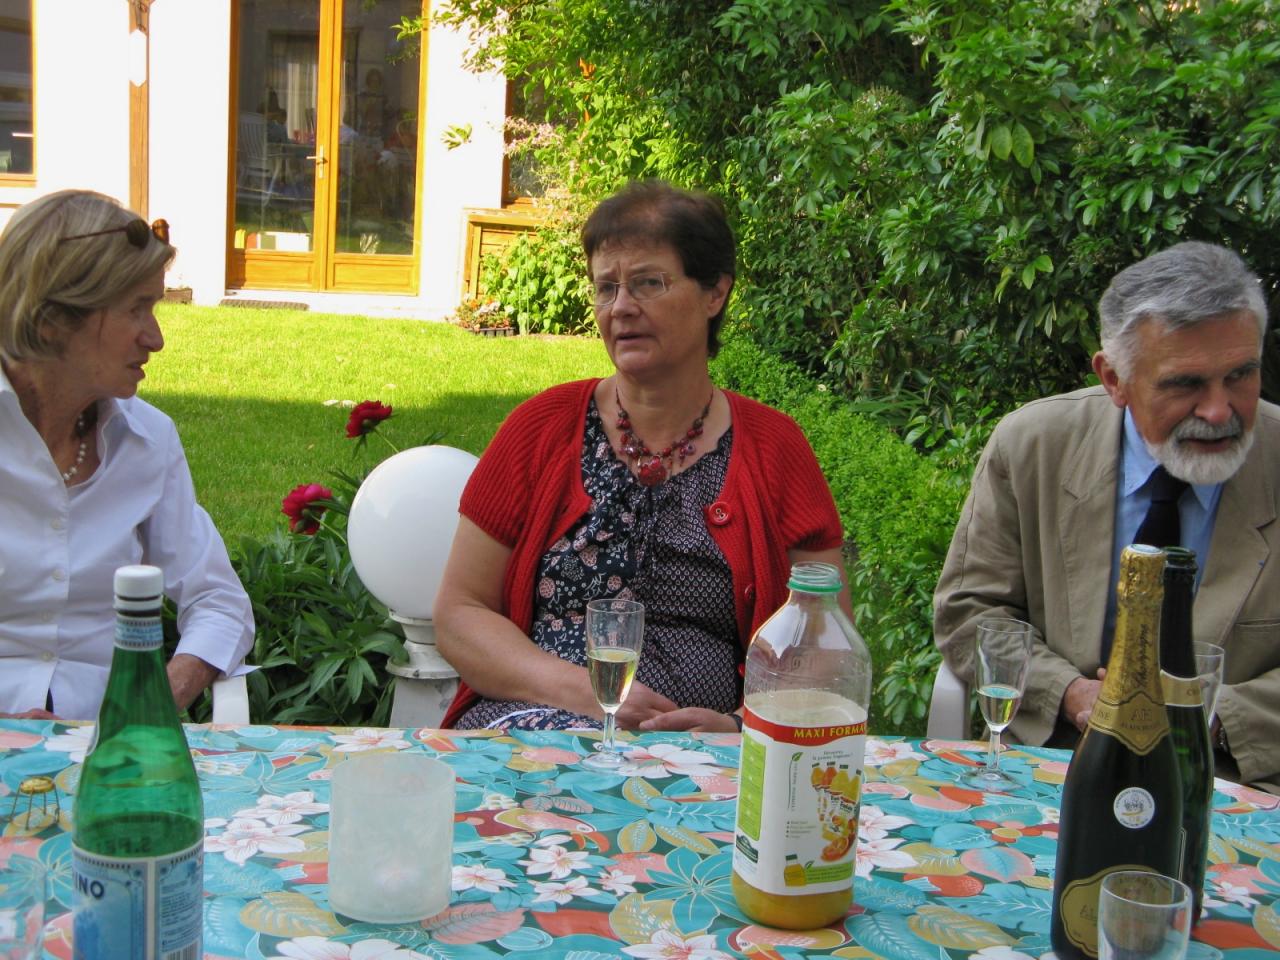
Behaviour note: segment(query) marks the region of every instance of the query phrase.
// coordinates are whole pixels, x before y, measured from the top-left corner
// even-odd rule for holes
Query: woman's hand
[[[628,730],[645,729],[644,724],[654,719],[677,709],[677,704],[643,684],[634,681],[627,697],[615,717],[617,726]],[[598,707],[595,713],[601,713]]]
[[[0,719],[43,719],[56,720],[60,719],[57,715],[42,708],[34,708],[18,713],[0,713]]]
[[[732,715],[703,708],[690,707],[671,710],[653,717],[641,723],[638,728],[643,731],[731,732],[738,732],[739,728]]]

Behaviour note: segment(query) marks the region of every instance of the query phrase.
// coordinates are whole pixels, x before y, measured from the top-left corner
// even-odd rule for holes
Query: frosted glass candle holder
[[[453,826],[455,803],[455,778],[449,765],[417,753],[378,754],[351,757],[336,766],[332,775],[329,848],[329,901],[333,911],[366,922],[397,923],[417,921],[441,913],[450,902]]]

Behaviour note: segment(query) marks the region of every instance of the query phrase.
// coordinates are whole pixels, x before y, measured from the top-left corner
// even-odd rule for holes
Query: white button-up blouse
[[[0,370],[0,714],[44,707],[50,693],[54,712],[65,719],[95,719],[103,696],[114,646],[113,575],[119,565],[148,563],[164,571],[165,591],[178,609],[179,653],[193,654],[227,674],[234,673],[253,645],[254,627],[250,602],[231,565],[224,545],[208,514],[198,505],[187,461],[172,419],[138,398],[101,402],[98,430],[99,467],[87,481],[67,487],[44,442],[22,412],[15,391]]]

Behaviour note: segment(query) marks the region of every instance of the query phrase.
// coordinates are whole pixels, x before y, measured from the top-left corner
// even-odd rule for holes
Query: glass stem
[[[987,771],[998,772],[999,768],[1000,731],[994,728],[990,728],[989,746],[986,767]]]
[[[615,716],[614,711],[605,711],[605,717],[603,731],[601,751],[606,753],[611,754],[616,752],[615,741]]]

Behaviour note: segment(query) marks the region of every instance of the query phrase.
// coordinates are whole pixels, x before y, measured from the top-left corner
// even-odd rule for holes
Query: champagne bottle
[[[1117,595],[1115,636],[1103,686],[1069,766],[1064,784],[1052,902],[1050,939],[1058,960],[1078,960],[1097,957],[1097,912],[1101,882],[1112,871],[1142,869],[1177,877],[1182,819],[1181,783],[1160,681],[1158,643],[1164,557],[1162,550],[1144,545],[1130,545],[1122,553]]]
[[[201,955],[203,913],[203,808],[198,780],[168,682],[162,650],[161,610],[163,579],[160,569],[149,566],[124,566],[115,571],[115,650],[92,745],[81,770],[73,811],[74,957],[80,960],[195,960]]]
[[[851,903],[872,666],[867,648],[836,602],[843,583],[836,567],[820,563],[798,563],[791,570],[789,600],[758,629],[746,654],[743,731],[732,882],[739,908],[756,922],[777,927],[810,930],[844,917]]]
[[[1164,579],[1164,595],[1161,620],[1161,679],[1182,785],[1182,830],[1180,879],[1191,889],[1193,898],[1193,922],[1198,922],[1202,910],[1203,892],[1209,838],[1214,769],[1212,749],[1192,643],[1192,610],[1194,582],[1197,570],[1194,551],[1171,546],[1167,551]]]

